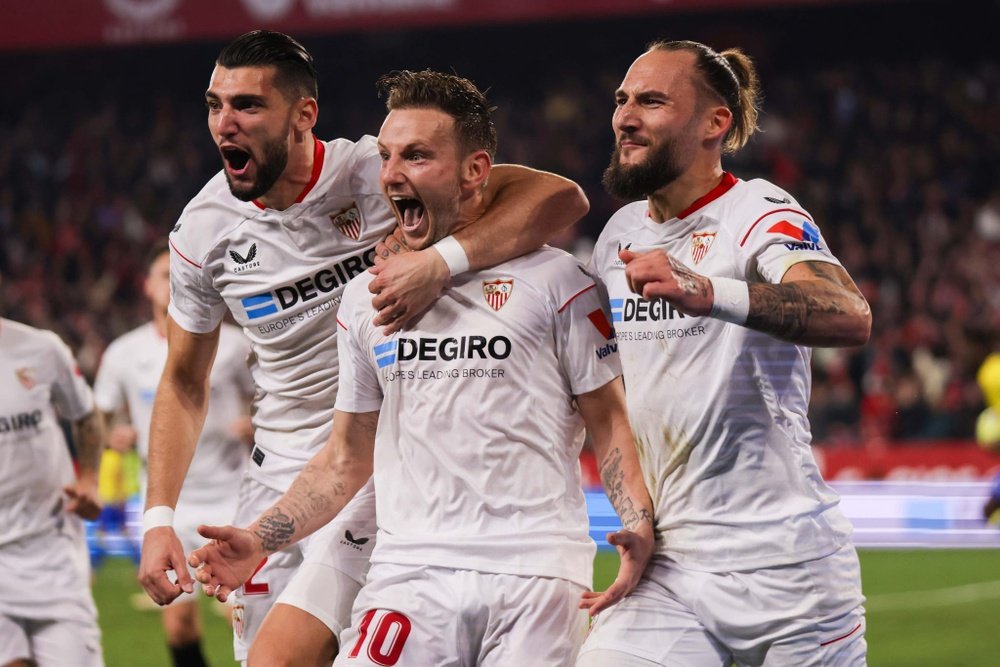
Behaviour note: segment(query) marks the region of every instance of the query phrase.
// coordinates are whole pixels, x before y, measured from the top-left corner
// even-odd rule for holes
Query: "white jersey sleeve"
[[[173,238],[170,243],[170,299],[168,311],[173,320],[185,330],[194,333],[205,333],[213,331],[221,321],[227,309],[222,297],[213,286],[202,265],[190,257],[183,248],[179,248]]]
[[[747,184],[757,191],[765,187],[774,191],[771,195],[758,197],[757,201],[762,201],[765,205],[747,220],[737,236],[740,254],[748,280],[762,279],[771,283],[780,283],[787,270],[796,263],[807,261],[817,261],[841,265],[833,255],[812,216],[786,193],[766,181],[756,180]]]
[[[574,396],[594,391],[621,374],[621,368],[616,337],[606,307],[602,302],[597,284],[580,268],[581,279],[574,287],[577,291],[567,297],[562,294],[563,301],[558,308],[555,320],[556,332],[556,351],[569,386]]]
[[[361,413],[379,410],[383,399],[383,393],[377,375],[378,359],[396,347],[396,341],[390,341],[374,347],[370,356],[360,334],[361,329],[371,326],[370,322],[374,312],[370,309],[367,286],[372,276],[367,273],[352,281],[346,289],[337,321],[338,327],[338,343],[340,370],[340,383],[335,408],[341,412]]]
[[[60,416],[71,421],[81,419],[94,409],[94,400],[90,389],[87,385],[69,348],[56,334],[47,331],[46,336],[50,339],[52,347],[53,379],[51,390],[52,402]]]

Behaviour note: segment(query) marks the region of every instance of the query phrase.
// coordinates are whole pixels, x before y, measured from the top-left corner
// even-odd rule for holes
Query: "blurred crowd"
[[[1000,200],[996,119],[1000,117],[1000,72],[995,59],[937,54],[879,60],[760,60],[765,98],[760,135],[723,165],[741,178],[766,177],[792,193],[814,216],[831,248],[852,274],[872,305],[875,324],[870,344],[861,349],[815,350],[812,420],[816,441],[824,443],[970,438],[983,401],[975,382],[976,368],[997,343],[1000,320]],[[149,318],[140,280],[147,247],[170,230],[178,213],[221,164],[205,127],[202,94],[218,44],[136,51],[102,51],[5,58],[7,102],[0,111],[0,311],[4,316],[58,332],[76,351],[85,376],[92,377],[107,342]],[[500,138],[499,160],[552,170],[579,181],[591,198],[592,212],[559,244],[583,256],[611,213],[621,204],[604,193],[599,181],[611,150],[612,93],[643,41],[634,41],[612,62],[594,45],[538,64],[508,60],[504,69],[484,58],[455,64],[455,69],[491,91]],[[376,133],[382,114],[368,69],[347,73],[342,52],[324,55],[322,39],[303,40],[317,56],[321,78],[320,138]],[[356,59],[364,62],[369,47],[373,68],[413,67],[402,45],[358,38],[349,43]],[[337,80],[324,73],[324,56],[338,62]],[[424,63],[444,66],[423,44]]]

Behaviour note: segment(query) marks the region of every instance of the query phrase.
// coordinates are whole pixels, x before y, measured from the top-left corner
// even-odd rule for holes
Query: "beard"
[[[253,182],[246,186],[234,183],[227,171],[225,175],[232,195],[242,201],[252,201],[266,194],[275,184],[285,170],[288,160],[288,148],[284,137],[288,134],[287,128],[281,138],[268,141],[262,148],[262,160],[256,164],[257,169]]]
[[[621,148],[617,141],[611,156],[611,160],[602,177],[602,183],[608,193],[619,199],[632,201],[645,198],[677,179],[684,171],[677,158],[678,148],[676,140],[668,139],[659,145],[648,148],[646,159],[640,163],[626,166],[621,163]]]

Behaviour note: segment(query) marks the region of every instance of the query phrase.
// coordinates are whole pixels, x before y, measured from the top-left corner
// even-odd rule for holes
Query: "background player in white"
[[[69,348],[54,334],[0,317],[0,573],[0,664],[9,667],[102,666],[103,662],[96,608],[91,594],[89,556],[81,518],[96,519],[100,511],[97,489],[98,464],[104,438],[101,418]],[[79,473],[75,473],[70,452],[57,417],[72,421]]]
[[[579,665],[775,665],[861,665],[866,661],[859,563],[836,495],[822,480],[809,447],[810,350],[807,345],[861,345],[867,340],[872,319],[867,303],[825,243],[810,215],[788,194],[764,180],[742,181],[721,169],[721,154],[742,147],[756,129],[758,82],[752,62],[737,49],[719,53],[697,42],[656,43],[632,64],[615,96],[614,130],[617,143],[604,180],[609,192],[623,199],[646,198],[626,206],[611,218],[597,243],[592,265],[608,290],[622,358],[630,419],[656,507],[657,553],[635,593],[599,617],[581,653]]]
[[[249,406],[254,384],[245,363],[250,351],[249,342],[238,327],[222,324],[217,357],[210,376],[210,398],[204,426],[178,500],[174,524],[178,537],[185,548],[196,548],[203,541],[197,533],[197,525],[214,516],[223,521],[231,521],[235,514],[238,489],[247,463],[250,437]],[[137,449],[144,464],[147,457],[150,422],[155,392],[167,357],[166,327],[169,298],[169,249],[165,240],[153,246],[148,257],[144,291],[152,307],[153,320],[114,340],[104,353],[94,386],[95,400],[108,423],[125,413],[127,420],[113,427],[118,439]],[[206,664],[201,649],[201,630],[196,596],[185,593],[163,609],[162,616],[164,630],[174,665],[195,667]]]
[[[171,298],[167,330],[169,354],[155,404],[151,431],[146,524],[140,579],[150,596],[162,605],[191,587],[182,550],[169,521],[204,416],[207,377],[216,349],[219,323],[227,308],[250,338],[255,358],[252,369],[258,392],[254,406],[255,446],[236,522],[245,525],[284,493],[294,476],[329,437],[338,378],[335,318],[345,283],[375,263],[376,246],[397,224],[378,182],[379,159],[374,139],[319,141],[312,133],[318,111],[316,81],[311,57],[297,42],[278,32],[256,31],[236,39],[220,53],[206,94],[209,127],[225,166],[188,205],[171,235]],[[452,273],[502,261],[537,247],[586,212],[588,204],[576,184],[559,177],[519,167],[495,168],[485,195],[489,204],[481,220],[432,248],[388,261],[370,287],[380,292],[373,302],[380,311],[375,323],[395,328],[436,298]],[[314,607],[301,588],[292,588],[270,616],[252,648],[259,664],[320,664],[331,659],[340,627],[349,620],[350,605],[366,571],[374,530],[374,502],[369,493],[356,511],[344,512],[325,530],[319,550],[330,551],[335,567],[326,569],[324,608]],[[270,557],[234,597],[235,656],[242,661],[266,614],[311,547],[305,543]],[[164,574],[175,567],[182,573],[175,585]],[[297,641],[286,641],[293,630]]]
[[[337,665],[571,665],[586,628],[584,606],[596,612],[625,595],[635,585],[653,547],[651,502],[643,482],[627,420],[613,333],[592,278],[565,252],[548,248],[454,279],[444,295],[407,331],[386,336],[374,323],[368,274],[349,284],[338,316],[342,381],[330,443],[303,471],[286,495],[246,531],[228,527],[201,531],[218,541],[193,553],[191,564],[203,562],[198,580],[230,587],[247,576],[258,560],[324,524],[374,472],[379,530],[368,579],[354,606],[351,628],[342,634]],[[427,71],[395,73],[382,80],[389,112],[379,135],[382,187],[394,204],[408,248],[422,249],[479,218],[484,206],[482,187],[490,173],[496,138],[485,97],[467,79]],[[579,469],[581,415],[592,435],[605,487],[627,529],[611,537],[625,554],[617,582],[604,594],[590,593],[593,555]]]

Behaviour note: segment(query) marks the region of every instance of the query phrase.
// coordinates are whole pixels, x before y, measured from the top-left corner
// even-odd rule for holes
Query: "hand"
[[[190,553],[187,563],[196,568],[196,578],[202,584],[205,594],[224,602],[232,591],[237,589],[247,581],[267,554],[262,547],[259,540],[251,531],[230,526],[201,526],[197,529],[200,535],[213,541]]]
[[[194,583],[185,564],[182,546],[172,527],[162,526],[147,531],[143,537],[141,558],[138,577],[139,582],[153,601],[160,605],[166,605],[184,592],[191,593],[194,589]],[[176,584],[170,581],[166,573],[171,570],[175,571],[177,578]]]
[[[711,283],[707,277],[696,273],[671,256],[661,250],[655,250],[643,253],[635,253],[627,249],[621,249],[618,256],[626,265],[626,278],[630,290],[647,300],[664,299],[686,315],[702,316],[710,314],[714,301],[714,291]]]
[[[371,302],[378,312],[373,322],[377,326],[385,327],[382,333],[389,335],[399,331],[426,311],[441,294],[450,281],[450,272],[441,255],[435,250],[429,248],[418,252],[411,252],[391,257],[383,263],[368,270],[377,276],[369,285],[369,289],[375,296]]]
[[[108,438],[108,447],[113,450],[123,453],[125,453],[133,449],[137,440],[137,432],[130,424],[118,424],[109,431]]]
[[[94,520],[99,517],[103,504],[99,496],[98,491],[96,476],[92,475],[81,475],[78,480],[62,489],[68,495],[68,500],[65,506],[66,511],[74,513],[84,519]]]
[[[592,617],[616,603],[634,590],[640,579],[652,555],[655,545],[651,526],[646,522],[637,532],[622,530],[607,535],[607,541],[618,550],[621,560],[618,574],[614,582],[603,593],[587,591],[583,593],[579,608],[588,610],[588,614]]]
[[[397,225],[391,233],[382,241],[377,244],[375,250],[375,265],[378,266],[385,263],[390,258],[394,256],[410,252],[402,232]]]

